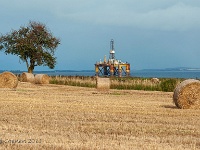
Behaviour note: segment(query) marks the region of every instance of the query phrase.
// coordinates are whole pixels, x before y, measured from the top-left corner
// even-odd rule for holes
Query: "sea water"
[[[200,72],[199,70],[191,71],[163,71],[145,70],[133,70],[132,72],[131,70],[130,76],[133,77],[151,78],[155,77],[158,78],[187,78],[200,79]],[[57,71],[34,71],[34,74],[48,74],[50,76],[95,76],[95,72],[92,70],[85,71],[87,70],[79,71],[61,70]],[[10,71],[13,72],[15,74],[21,74],[23,72],[27,72],[25,71]],[[0,73],[4,72],[5,71],[0,71]]]
[[[142,70],[138,71],[133,71],[131,72],[131,76],[138,77],[144,77],[149,78],[153,77],[160,78],[188,78],[199,79],[200,77],[200,71],[145,71]]]

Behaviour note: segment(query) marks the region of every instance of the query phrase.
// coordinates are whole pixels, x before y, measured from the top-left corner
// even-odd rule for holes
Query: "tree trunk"
[[[35,66],[29,66],[28,71],[28,73],[33,73],[34,67]]]
[[[32,59],[30,59],[30,66],[28,68],[28,73],[33,73],[33,72],[35,65],[35,61]]]

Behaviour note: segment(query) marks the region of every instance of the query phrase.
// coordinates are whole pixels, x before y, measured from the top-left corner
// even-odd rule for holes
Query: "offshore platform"
[[[130,76],[130,64],[126,62],[122,62],[122,61],[115,58],[114,39],[113,41],[113,38],[110,42],[110,52],[108,61],[106,60],[106,56],[104,56],[104,60],[102,61],[96,62],[95,67],[96,76],[105,76],[105,77],[109,76],[113,77],[112,76],[124,77],[122,76]]]

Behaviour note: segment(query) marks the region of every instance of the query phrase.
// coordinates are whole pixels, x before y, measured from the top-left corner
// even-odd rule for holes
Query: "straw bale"
[[[153,78],[152,77],[151,82],[156,84],[160,82],[161,81],[157,78]]]
[[[97,77],[96,81],[96,85],[98,90],[109,90],[110,89],[111,81],[110,83],[110,78],[105,78]]]
[[[21,75],[21,82],[27,82],[34,83],[35,82],[34,75],[31,73],[23,72]]]
[[[35,75],[35,84],[49,84],[49,76],[45,74],[39,74]]]
[[[12,88],[13,89],[17,87],[18,83],[18,79],[13,73],[9,72],[2,72],[4,73],[0,74],[0,88]]]
[[[173,98],[173,100],[176,106],[181,109],[196,109],[200,109],[200,81],[198,80],[192,79],[188,79],[178,84],[174,91]]]

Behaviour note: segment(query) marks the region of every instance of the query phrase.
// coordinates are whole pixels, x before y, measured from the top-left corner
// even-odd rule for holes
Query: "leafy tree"
[[[47,66],[51,69],[55,68],[56,61],[56,57],[54,57],[54,53],[57,47],[60,43],[60,40],[52,35],[52,33],[47,29],[46,25],[43,24],[38,22],[34,22],[30,21],[28,25],[29,26],[23,27],[21,26],[19,30],[13,30],[5,35],[1,35],[0,38],[0,51],[4,50],[5,54],[11,54],[19,56],[20,60],[21,60],[26,63],[27,67],[29,73],[33,73],[35,66]]]

